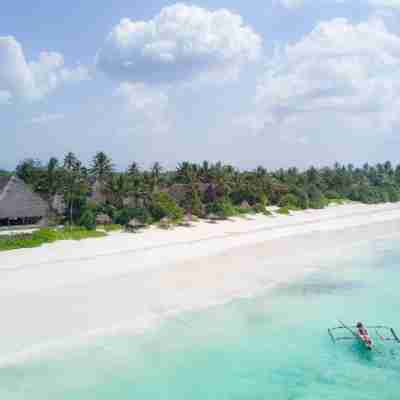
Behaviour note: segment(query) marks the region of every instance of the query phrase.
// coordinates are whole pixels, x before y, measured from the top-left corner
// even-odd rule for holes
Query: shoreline
[[[0,311],[3,318],[2,339],[0,347],[0,359],[27,353],[32,349],[45,349],[57,343],[80,338],[142,330],[166,317],[190,310],[197,310],[217,304],[222,304],[241,297],[247,297],[299,278],[324,266],[318,261],[329,256],[349,256],[357,244],[379,238],[400,235],[400,204],[372,205],[348,204],[325,209],[296,212],[291,216],[266,217],[262,215],[211,224],[201,222],[190,228],[181,227],[169,232],[153,228],[138,234],[114,233],[105,238],[89,239],[79,242],[59,242],[32,249],[25,249],[0,253]]]

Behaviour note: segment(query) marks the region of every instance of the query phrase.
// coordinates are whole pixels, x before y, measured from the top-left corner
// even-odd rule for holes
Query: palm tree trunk
[[[70,227],[72,227],[73,213],[73,200],[71,195],[70,204]]]

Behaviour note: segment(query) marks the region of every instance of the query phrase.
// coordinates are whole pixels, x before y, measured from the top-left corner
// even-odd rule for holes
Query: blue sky
[[[106,150],[119,168],[125,168],[133,159],[146,166],[157,160],[170,168],[183,159],[199,161],[206,159],[229,162],[239,167],[251,168],[261,164],[269,168],[331,164],[335,161],[360,163],[366,161],[397,160],[400,98],[400,1],[394,0],[245,0],[181,2],[151,0],[143,1],[107,0],[58,2],[39,0],[29,8],[22,0],[4,3],[0,17],[0,113],[1,129],[0,168],[12,168],[24,157],[33,157],[45,160],[54,155],[60,158],[68,151],[74,151],[85,163],[99,150]]]

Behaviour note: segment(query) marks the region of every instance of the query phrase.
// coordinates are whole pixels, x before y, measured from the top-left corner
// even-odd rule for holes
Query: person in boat
[[[358,322],[356,326],[357,326],[357,332],[360,337],[368,346],[372,346],[373,343],[371,339],[367,330],[362,323],[363,322]]]

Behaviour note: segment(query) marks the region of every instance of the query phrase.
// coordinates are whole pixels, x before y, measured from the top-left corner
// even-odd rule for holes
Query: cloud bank
[[[360,5],[364,4],[380,8],[380,7],[389,8],[400,9],[400,0],[359,0]],[[277,3],[289,9],[293,9],[298,8],[307,4],[308,3],[312,3],[313,0],[273,0]],[[327,2],[342,4],[343,3],[355,3],[355,0],[327,0]],[[323,7],[323,4],[320,5]]]
[[[17,99],[31,101],[41,99],[65,83],[90,79],[88,71],[85,67],[79,66],[72,68],[65,67],[63,55],[56,52],[41,52],[37,61],[28,62],[25,57],[21,44],[12,36],[0,36],[0,101],[7,102]]]
[[[97,64],[99,68],[112,78],[122,81],[153,83],[165,83],[201,77],[209,73],[214,76],[217,72],[221,77],[234,76],[243,64],[259,59],[263,39],[248,26],[245,26],[241,16],[224,9],[213,11],[198,7],[179,3],[162,9],[159,14],[149,21],[133,21],[127,18],[123,19],[109,34],[102,49],[97,54]]]
[[[400,97],[400,37],[389,32],[381,20],[373,18],[358,24],[353,24],[344,19],[336,19],[318,24],[313,31],[296,43],[278,50],[266,69],[265,73],[258,83],[256,101],[258,118],[265,124],[278,124],[301,118],[318,118],[323,114],[338,114],[350,118],[357,117],[376,122],[381,126],[389,128],[399,121]]]

